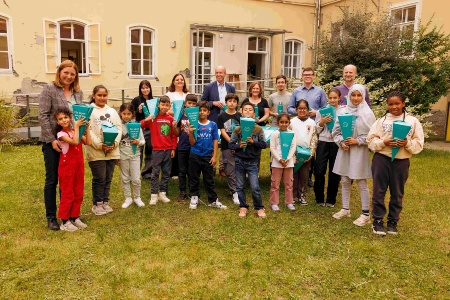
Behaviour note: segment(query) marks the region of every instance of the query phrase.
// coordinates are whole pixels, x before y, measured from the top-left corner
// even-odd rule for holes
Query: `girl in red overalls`
[[[56,111],[55,116],[58,124],[63,129],[57,133],[57,139],[60,143],[62,152],[60,158],[58,172],[60,191],[61,196],[58,216],[62,221],[60,229],[66,231],[74,231],[80,228],[85,228],[88,226],[80,220],[80,208],[83,200],[84,190],[84,162],[82,145],[79,142],[79,127],[86,124],[85,134],[87,135],[82,137],[81,141],[88,145],[92,145],[89,127],[89,123],[85,122],[84,118],[79,118],[74,124],[74,129],[72,126],[72,114],[69,110],[65,110]]]

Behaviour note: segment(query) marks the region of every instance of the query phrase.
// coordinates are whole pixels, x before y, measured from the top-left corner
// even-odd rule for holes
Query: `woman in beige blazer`
[[[54,115],[56,111],[64,108],[72,110],[72,104],[81,103],[83,96],[79,86],[79,80],[78,69],[75,63],[69,60],[65,60],[59,66],[56,73],[55,80],[51,83],[45,85],[39,97],[39,119],[41,127],[41,134],[39,140],[42,144],[42,150],[44,158],[46,174],[44,189],[44,198],[48,228],[54,230],[59,230],[59,226],[56,216],[57,209],[56,198],[56,189],[58,182],[58,168],[61,149],[58,140],[56,139],[57,127],[56,119]]]

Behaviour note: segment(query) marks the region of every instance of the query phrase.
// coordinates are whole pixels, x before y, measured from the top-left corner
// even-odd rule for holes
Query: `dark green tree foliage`
[[[440,28],[430,28],[430,22],[420,26],[420,30],[413,36],[402,36],[398,28],[393,25],[388,13],[380,13],[376,15],[366,10],[345,11],[341,20],[332,24],[331,29],[321,32],[320,44],[318,54],[318,64],[325,66],[322,84],[342,78],[342,68],[349,63],[358,66],[358,75],[364,77],[367,83],[381,77],[380,86],[397,83],[400,90],[406,94],[412,105],[422,104],[424,110],[429,109],[429,104],[437,102],[441,96],[447,94],[450,88],[450,35],[446,35]]]

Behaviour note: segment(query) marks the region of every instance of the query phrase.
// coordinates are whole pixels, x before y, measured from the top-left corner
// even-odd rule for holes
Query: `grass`
[[[226,184],[224,178],[217,178],[216,184],[220,201],[229,206],[229,210],[213,210],[201,205],[195,212],[188,208],[188,203],[180,204],[175,201],[139,208],[134,205],[125,210],[120,208],[123,200],[117,167],[114,176],[111,205],[116,209],[113,213],[99,217],[91,214],[90,171],[86,163],[86,178],[85,201],[82,207],[83,218],[89,227],[73,233],[49,231],[45,226],[43,198],[44,167],[40,146],[21,146],[0,155],[0,286],[2,299],[262,299],[450,299],[449,237],[450,225],[448,205],[449,196],[448,187],[450,152],[426,151],[412,158],[402,218],[399,224],[400,235],[382,237],[372,234],[369,226],[360,228],[351,223],[359,215],[360,203],[357,192],[353,186],[351,208],[353,215],[351,219],[335,220],[330,216],[340,208],[324,208],[313,205],[301,207],[294,213],[283,210],[278,214],[268,211],[267,219],[257,219],[252,212],[245,220],[239,219],[237,209],[225,194]],[[268,207],[270,181],[267,149],[263,159],[261,177],[264,204]],[[149,201],[149,181],[142,181],[142,192],[145,203]],[[176,200],[177,182],[170,180],[170,196]],[[312,190],[307,198],[313,203]]]

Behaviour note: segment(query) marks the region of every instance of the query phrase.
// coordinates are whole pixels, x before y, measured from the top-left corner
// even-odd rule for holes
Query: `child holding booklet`
[[[141,207],[145,206],[140,197],[141,180],[140,179],[140,149],[137,149],[135,154],[131,145],[135,145],[141,147],[145,145],[145,141],[142,130],[140,129],[139,137],[135,139],[130,138],[127,123],[132,121],[135,117],[135,113],[133,104],[129,102],[121,105],[119,109],[119,115],[122,121],[122,133],[121,140],[119,145],[120,157],[118,164],[120,168],[121,183],[125,198],[125,202],[122,204],[122,208],[127,208],[134,202],[131,196],[130,182],[133,188],[134,200],[137,206]]]
[[[91,103],[94,108],[90,117],[92,145],[86,148],[86,155],[88,163],[92,173],[92,189],[93,205],[92,210],[95,215],[103,215],[114,211],[109,204],[110,189],[116,160],[120,159],[119,144],[121,136],[122,127],[120,118],[115,109],[108,106],[108,90],[102,85],[97,85],[93,90],[91,97]],[[118,134],[114,142],[111,146],[107,146],[104,142],[102,130],[102,124],[110,126],[116,126]]]
[[[81,142],[88,145],[92,144],[89,128],[89,123],[85,123],[84,118],[79,118],[74,124],[74,129],[72,126],[72,114],[69,109],[62,109],[55,112],[56,123],[63,129],[57,133],[57,139],[60,143],[61,147],[61,155],[59,163],[58,172],[60,191],[61,196],[58,216],[62,221],[60,229],[69,232],[88,227],[80,219],[80,209],[83,201],[84,191],[84,162],[82,146],[79,142],[79,127],[86,124],[86,135],[82,137]]]
[[[218,199],[215,191],[215,187],[213,166],[215,166],[218,147],[218,131],[217,124],[213,121],[207,120],[210,112],[210,107],[207,101],[201,101],[199,104],[199,111],[198,126],[196,129],[191,123],[190,125],[189,140],[191,145],[191,149],[189,157],[190,163],[190,189],[191,199],[189,209],[196,209],[199,201],[199,195],[200,175],[203,174],[203,181],[208,197],[209,207],[223,209],[227,209],[227,206],[223,205]],[[197,139],[194,135],[194,131],[197,131]]]
[[[232,133],[235,127],[239,125],[241,115],[236,109],[238,105],[239,101],[239,97],[233,93],[228,93],[225,98],[225,102],[227,110],[220,114],[218,118],[218,127],[221,133],[221,152],[224,169],[227,179],[229,188],[232,194],[234,204],[239,204],[239,199],[236,190],[235,162],[234,156],[228,146],[230,139]]]
[[[258,165],[261,155],[261,150],[266,148],[267,146],[263,130],[259,125],[255,124],[250,136],[244,142],[242,139],[242,130],[241,126],[236,127],[230,139],[229,146],[230,149],[235,151],[236,190],[238,194],[240,204],[239,217],[244,218],[247,214],[249,205],[246,203],[245,188],[245,181],[246,175],[247,173],[252,193],[253,204],[259,218],[266,218],[264,207],[262,202],[261,193],[258,176],[259,170]],[[254,118],[255,114],[254,106],[251,102],[246,102],[241,107],[243,117]]]
[[[342,202],[343,208],[338,212],[333,215],[333,218],[340,219],[344,217],[350,217],[350,198],[351,180],[355,180],[357,184],[361,199],[362,207],[362,215],[352,223],[358,226],[363,226],[370,223],[369,210],[369,190],[367,184],[367,179],[371,177],[369,156],[369,152],[366,140],[367,135],[371,127],[375,121],[375,117],[365,100],[365,86],[358,84],[354,84],[349,91],[347,102],[347,106],[337,111],[337,116],[342,114],[349,113],[357,117],[354,126],[352,136],[344,140],[339,119],[337,117],[332,133],[335,142],[339,147],[334,167],[332,172],[341,176],[342,188]]]
[[[149,203],[151,205],[156,205],[158,200],[160,200],[165,203],[171,202],[167,196],[168,188],[168,183],[170,176],[172,163],[172,159],[175,155],[175,151],[177,146],[177,140],[174,129],[176,126],[176,122],[171,115],[168,114],[171,106],[170,100],[168,96],[162,96],[159,101],[158,106],[159,111],[157,116],[150,115],[145,119],[141,121],[141,128],[150,128],[150,132],[152,145],[152,157],[153,161],[151,179],[151,199]],[[158,185],[160,171],[162,174],[161,179]]]
[[[296,134],[296,145],[304,147],[310,150],[311,155],[298,170],[294,174],[294,197],[297,197],[300,205],[308,205],[306,198],[308,187],[308,180],[311,161],[315,153],[317,142],[316,126],[314,120],[308,117],[309,111],[309,104],[305,99],[301,99],[297,104],[296,110],[298,116],[292,119],[290,127]]]
[[[408,178],[410,162],[409,159],[413,154],[417,154],[423,150],[424,139],[423,128],[419,121],[414,117],[408,114],[405,109],[405,102],[406,98],[404,94],[400,92],[395,91],[388,94],[387,100],[388,112],[373,124],[367,137],[367,141],[371,150],[375,152],[372,163],[373,189],[372,204],[373,230],[374,234],[387,235],[383,223],[383,219],[386,212],[386,207],[384,201],[385,195],[388,188],[390,192],[389,211],[387,219],[387,234],[398,234],[397,226],[402,208],[404,193],[404,187]],[[392,135],[393,129],[393,122],[398,120],[406,122],[412,127],[404,140],[394,140]],[[399,150],[394,159],[391,159],[393,147],[399,147]]]
[[[292,211],[295,211],[294,201],[293,200],[293,172],[296,148],[296,141],[295,132],[290,146],[288,154],[286,159],[283,159],[282,154],[282,147],[280,137],[280,132],[286,132],[290,124],[290,118],[288,114],[280,113],[277,118],[277,123],[279,127],[278,131],[273,132],[270,138],[271,163],[272,169],[271,179],[270,200],[271,207],[273,211],[279,211],[279,188],[282,175],[284,179],[285,195],[285,203],[287,208]]]
[[[332,120],[336,120],[336,115],[322,117],[321,111],[318,110],[315,118],[317,133],[319,134],[316,152],[316,160],[314,168],[314,176],[315,178],[314,191],[317,204],[321,206],[334,207],[338,191],[340,180],[340,176],[332,172],[337,154],[339,148],[334,141],[330,130],[328,126]],[[328,93],[328,105],[335,108],[335,112],[338,108],[338,104],[341,94],[339,90],[333,87]],[[327,193],[326,200],[324,195],[325,183],[325,176],[327,169],[327,163],[328,165],[328,178]]]
[[[187,181],[189,172],[189,158],[190,150],[191,146],[189,140],[189,121],[187,115],[183,114],[175,129],[175,133],[178,138],[178,145],[177,152],[178,150],[179,186],[179,193],[178,202],[186,201],[187,197],[187,187],[190,183]],[[187,94],[185,99],[184,106],[187,108],[197,106],[197,96],[194,94]]]

